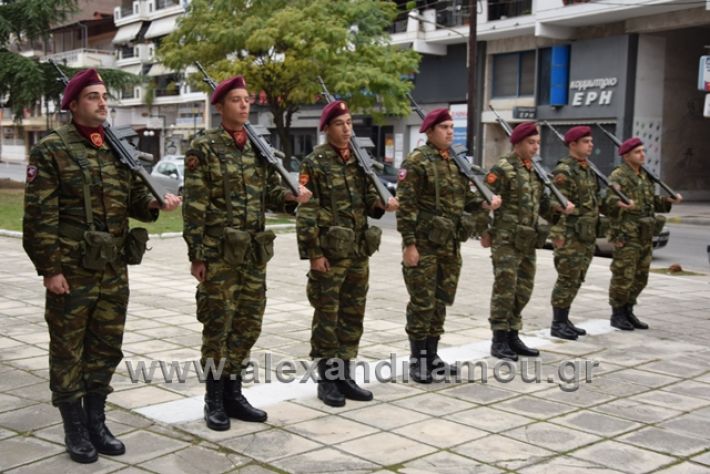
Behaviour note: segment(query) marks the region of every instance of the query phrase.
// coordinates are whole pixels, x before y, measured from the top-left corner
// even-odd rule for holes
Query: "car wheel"
[[[183,187],[179,187],[178,190],[178,195],[179,197],[183,197]]]

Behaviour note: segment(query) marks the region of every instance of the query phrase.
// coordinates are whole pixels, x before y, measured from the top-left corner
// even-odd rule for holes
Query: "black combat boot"
[[[216,379],[211,373],[206,380],[206,389],[204,411],[204,418],[208,428],[217,431],[224,431],[230,429],[230,420],[225,411],[223,399],[224,395],[224,381],[220,379]]]
[[[318,398],[323,401],[326,405],[334,407],[341,407],[345,405],[346,401],[345,396],[339,391],[337,376],[337,371],[333,362],[329,359],[321,358],[317,364],[319,376],[317,394]]]
[[[510,349],[514,352],[519,355],[531,357],[537,357],[540,353],[538,349],[531,348],[526,345],[519,337],[518,330],[510,330],[508,333],[508,340]]]
[[[409,364],[409,375],[411,379],[418,383],[428,384],[433,382],[430,366],[429,366],[426,347],[427,341],[426,339],[420,340],[416,340],[409,338],[411,354]]]
[[[441,375],[446,375],[455,376],[458,372],[458,368],[454,365],[448,364],[439,357],[438,352],[438,345],[440,337],[438,336],[430,336],[426,338],[427,361],[432,372]]]
[[[553,319],[550,332],[553,337],[569,340],[574,340],[578,339],[578,334],[572,328],[568,318],[569,308],[566,309],[553,307]]]
[[[341,360],[342,366],[342,372],[337,381],[338,390],[343,394],[346,399],[358,401],[370,401],[374,398],[372,392],[358,386],[353,377],[350,370],[350,360]]]
[[[627,317],[626,312],[626,306],[616,308],[612,308],[612,313],[610,321],[611,326],[623,330],[634,330],[634,327]]]
[[[512,350],[509,344],[508,331],[502,330],[493,330],[493,338],[491,348],[491,356],[501,359],[516,361],[518,360],[518,354]]]
[[[567,323],[568,327],[572,329],[578,336],[583,336],[587,335],[587,333],[585,329],[575,326],[569,318],[567,318]],[[567,310],[569,313],[569,308]]]
[[[99,394],[87,394],[84,398],[84,408],[87,418],[87,426],[91,442],[99,453],[107,455],[121,455],[125,453],[125,445],[112,434],[105,423],[105,406],[106,396]]]
[[[633,310],[633,305],[627,304],[625,307],[627,320],[630,322],[635,329],[640,329],[645,330],[649,328],[648,324],[641,321],[634,315]]]
[[[91,442],[84,417],[86,417],[81,405],[81,401],[77,400],[69,403],[62,403],[58,405],[63,422],[66,449],[73,461],[80,463],[92,463],[96,461],[98,457],[97,451]]]
[[[252,406],[242,393],[242,378],[238,375],[233,381],[231,377],[225,379],[224,395],[223,398],[225,411],[228,417],[250,422],[265,422],[267,419],[267,413]]]

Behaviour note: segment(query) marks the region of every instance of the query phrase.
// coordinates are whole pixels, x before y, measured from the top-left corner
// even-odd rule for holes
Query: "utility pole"
[[[476,98],[477,94],[476,73],[477,45],[477,4],[478,0],[469,0],[469,25],[468,48],[468,75],[467,108],[467,147],[468,153],[476,162],[475,153],[475,146],[477,145],[476,134],[477,119],[476,114]]]

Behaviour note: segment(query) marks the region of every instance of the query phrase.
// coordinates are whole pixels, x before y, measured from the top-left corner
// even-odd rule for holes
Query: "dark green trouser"
[[[595,244],[585,244],[574,238],[568,237],[563,247],[559,249],[554,249],[554,262],[558,275],[551,297],[552,307],[565,309],[570,307],[580,288],[585,279],[586,273],[591,262],[594,252]]]
[[[652,260],[652,244],[643,245],[635,241],[625,243],[623,247],[614,249],[611,267],[612,275],[609,290],[609,303],[611,307],[616,308],[629,304],[635,306],[638,297],[648,282],[650,265]]]
[[[533,290],[536,267],[536,259],[535,248],[528,253],[521,252],[508,244],[493,245],[492,256],[494,275],[494,282],[491,300],[491,305],[489,322],[492,330],[522,330],[522,311],[529,301]]]

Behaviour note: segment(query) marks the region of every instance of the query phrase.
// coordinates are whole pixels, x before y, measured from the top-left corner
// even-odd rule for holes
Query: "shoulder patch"
[[[561,185],[565,183],[567,179],[565,175],[563,173],[559,173],[554,176],[554,183],[558,185]]]
[[[31,183],[37,177],[38,173],[38,169],[36,166],[32,165],[28,165],[26,171],[26,183]]]
[[[299,174],[299,184],[303,186],[306,186],[310,180],[310,176],[304,171],[301,171]]]
[[[491,172],[488,172],[486,176],[486,182],[491,185],[493,185],[497,180],[497,176],[495,173]]]

